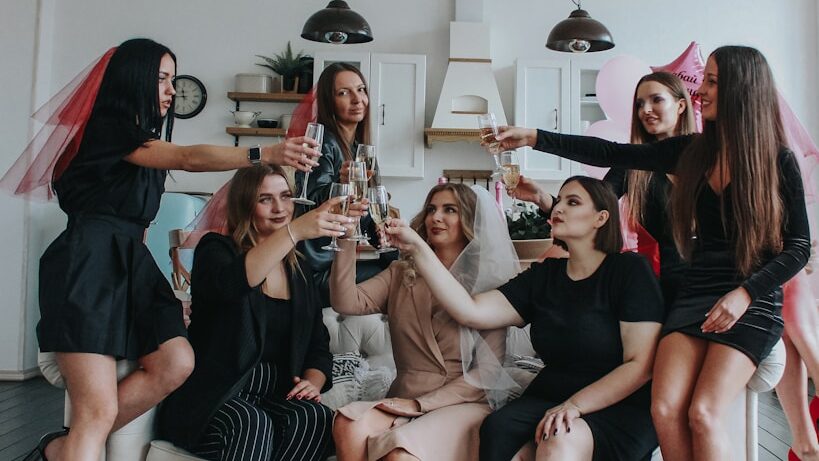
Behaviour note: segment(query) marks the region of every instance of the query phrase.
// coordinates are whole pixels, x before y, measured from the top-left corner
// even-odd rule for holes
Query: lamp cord
[[[576,8],[581,9],[581,0],[570,0],[578,7]]]

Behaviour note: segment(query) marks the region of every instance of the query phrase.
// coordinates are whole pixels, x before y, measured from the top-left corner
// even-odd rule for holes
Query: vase
[[[298,77],[294,75],[289,76],[282,76],[282,91],[286,93],[292,93],[296,91],[298,82]]]
[[[520,261],[525,262],[539,261],[546,252],[552,245],[552,241],[551,237],[546,239],[511,240],[514,246]]]

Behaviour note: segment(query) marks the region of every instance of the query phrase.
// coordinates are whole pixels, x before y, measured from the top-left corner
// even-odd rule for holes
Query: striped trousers
[[[248,382],[239,394],[225,403],[212,418],[197,446],[191,450],[196,456],[215,461],[300,461],[324,460],[331,437],[333,413],[327,406],[310,401],[283,399],[282,392],[276,393],[277,373],[275,364],[261,363],[254,368]]]

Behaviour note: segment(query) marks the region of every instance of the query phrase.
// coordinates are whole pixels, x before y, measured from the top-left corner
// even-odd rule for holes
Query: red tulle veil
[[[81,143],[85,128],[94,105],[107,66],[116,48],[110,49],[81,72],[59,92],[34,113],[32,118],[44,124],[12,166],[0,180],[0,188],[17,195],[27,194],[31,198],[49,200],[53,197],[52,182],[60,177],[75,156]]]

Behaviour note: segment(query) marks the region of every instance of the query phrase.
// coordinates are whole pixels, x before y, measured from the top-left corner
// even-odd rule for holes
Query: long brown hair
[[[287,174],[280,166],[263,164],[240,169],[236,171],[230,183],[227,196],[227,227],[230,236],[243,253],[256,246],[258,242],[258,231],[253,220],[253,212],[259,197],[259,189],[266,177],[276,175],[281,176],[287,184],[289,189],[293,190],[292,183],[289,179]],[[295,247],[287,255],[286,259],[292,270],[301,270],[298,263],[298,254]]]
[[[354,154],[351,150],[351,146],[341,137],[335,111],[335,84],[336,76],[341,72],[348,71],[356,73],[363,83],[367,85],[366,79],[359,69],[352,64],[341,62],[337,62],[326,67],[320,76],[316,86],[317,116],[317,122],[325,125],[325,130],[333,134],[340,144],[345,160],[352,160]],[[370,112],[368,106],[365,111],[363,120],[357,124],[354,140],[362,144],[370,144]]]
[[[704,121],[703,133],[683,152],[676,170],[677,181],[671,195],[672,227],[676,245],[683,256],[689,258],[693,248],[692,238],[698,233],[696,210],[699,195],[708,187],[708,176],[715,170],[730,169],[730,188],[725,187],[720,195],[722,223],[729,239],[735,243],[735,260],[740,273],[746,276],[760,265],[764,253],[782,251],[783,204],[779,187],[778,153],[785,143],[776,89],[771,71],[764,56],[755,48],[740,46],[726,46],[716,49],[711,55],[718,68],[717,117],[715,121]],[[727,222],[724,212],[726,193],[733,209],[733,222]]]
[[[640,85],[646,82],[656,82],[666,87],[671,95],[678,101],[685,100],[685,108],[683,113],[679,115],[674,132],[674,136],[690,134],[696,132],[696,127],[690,95],[680,78],[673,74],[666,72],[655,72],[646,75],[641,78],[635,88],[634,94],[630,137],[633,144],[639,144],[657,141],[656,135],[647,132],[639,117],[639,109],[636,103],[637,95]],[[655,172],[638,170],[629,170],[628,175],[628,183],[627,198],[629,206],[629,217],[630,222],[642,223],[649,184]]]
[[[595,211],[607,211],[609,215],[608,219],[596,232],[594,239],[594,249],[609,254],[621,253],[623,246],[623,241],[620,223],[618,200],[611,187],[607,182],[591,177],[578,175],[569,178],[561,185],[561,189],[571,182],[577,182],[590,196]],[[558,246],[568,251],[566,243],[554,237],[553,243]]]
[[[477,200],[477,196],[471,188],[461,183],[445,183],[439,184],[430,189],[420,212],[411,219],[409,225],[424,241],[427,241],[428,235],[425,222],[426,217],[428,213],[427,209],[431,201],[436,194],[443,191],[450,191],[455,197],[458,206],[461,230],[469,243],[474,237],[474,224]],[[416,277],[414,261],[411,256],[407,256],[401,255],[405,265],[404,276],[404,282],[407,286],[411,286]]]

